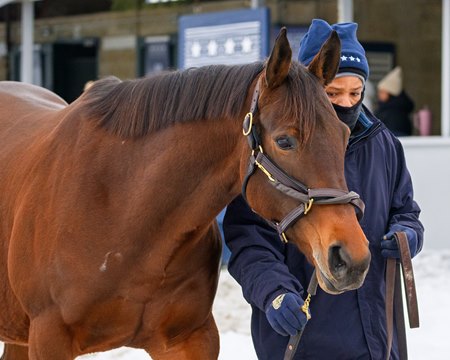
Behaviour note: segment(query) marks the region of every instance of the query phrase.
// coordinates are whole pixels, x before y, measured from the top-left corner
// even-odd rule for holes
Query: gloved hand
[[[305,327],[307,320],[306,314],[301,309],[304,302],[302,298],[293,293],[286,293],[278,296],[267,306],[266,315],[269,323],[276,332],[284,336],[295,335]]]
[[[408,227],[397,224],[392,226],[390,230],[387,234],[383,236],[381,243],[381,253],[383,257],[388,258],[400,258],[400,253],[396,239],[394,237],[394,232],[402,231],[406,233],[411,256],[412,258],[416,255],[418,243],[418,239],[416,231]]]

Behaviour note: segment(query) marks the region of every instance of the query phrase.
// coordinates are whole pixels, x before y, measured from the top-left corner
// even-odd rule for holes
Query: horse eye
[[[295,148],[296,146],[296,139],[292,137],[286,136],[281,136],[275,139],[276,142],[278,147],[283,150],[290,150]]]

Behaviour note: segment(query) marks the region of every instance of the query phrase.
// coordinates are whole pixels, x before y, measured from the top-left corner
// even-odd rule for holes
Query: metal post
[[[34,2],[29,0],[22,0],[21,37],[22,37],[21,54],[21,68],[20,79],[22,82],[33,83],[33,49],[34,27]]]
[[[258,8],[259,7],[263,6],[263,4],[264,0],[251,0],[251,8],[254,9]]]
[[[338,0],[338,22],[353,22],[353,0]]]
[[[24,82],[33,83],[33,49],[34,27],[34,1],[40,1],[38,0],[0,0],[0,7],[7,5],[7,4],[20,1],[22,6],[21,29],[21,49],[20,80]]]
[[[441,135],[445,137],[450,137],[450,101],[449,103],[450,96],[450,0],[442,0],[442,50],[441,69],[442,73],[441,92],[442,92],[441,99]]]

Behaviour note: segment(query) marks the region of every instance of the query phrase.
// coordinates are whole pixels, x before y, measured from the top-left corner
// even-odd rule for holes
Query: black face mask
[[[357,103],[350,107],[344,107],[336,104],[332,104],[336,112],[339,119],[343,122],[349,127],[351,131],[353,131],[360,113],[361,111],[362,104],[363,100],[363,96],[361,96],[361,98]]]

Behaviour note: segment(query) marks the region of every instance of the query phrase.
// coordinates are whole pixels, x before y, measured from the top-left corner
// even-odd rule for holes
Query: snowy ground
[[[409,360],[444,360],[450,358],[450,250],[444,251],[423,251],[413,262],[417,287],[421,325],[419,329],[408,330]],[[221,336],[221,343],[220,360],[257,360],[252,345],[249,330],[250,311],[241,294],[240,288],[226,271],[222,271],[218,292],[214,306],[214,312]],[[79,357],[78,360],[122,360],[126,359],[139,360],[149,360],[147,354],[143,351],[126,348],[121,348],[112,351]]]

